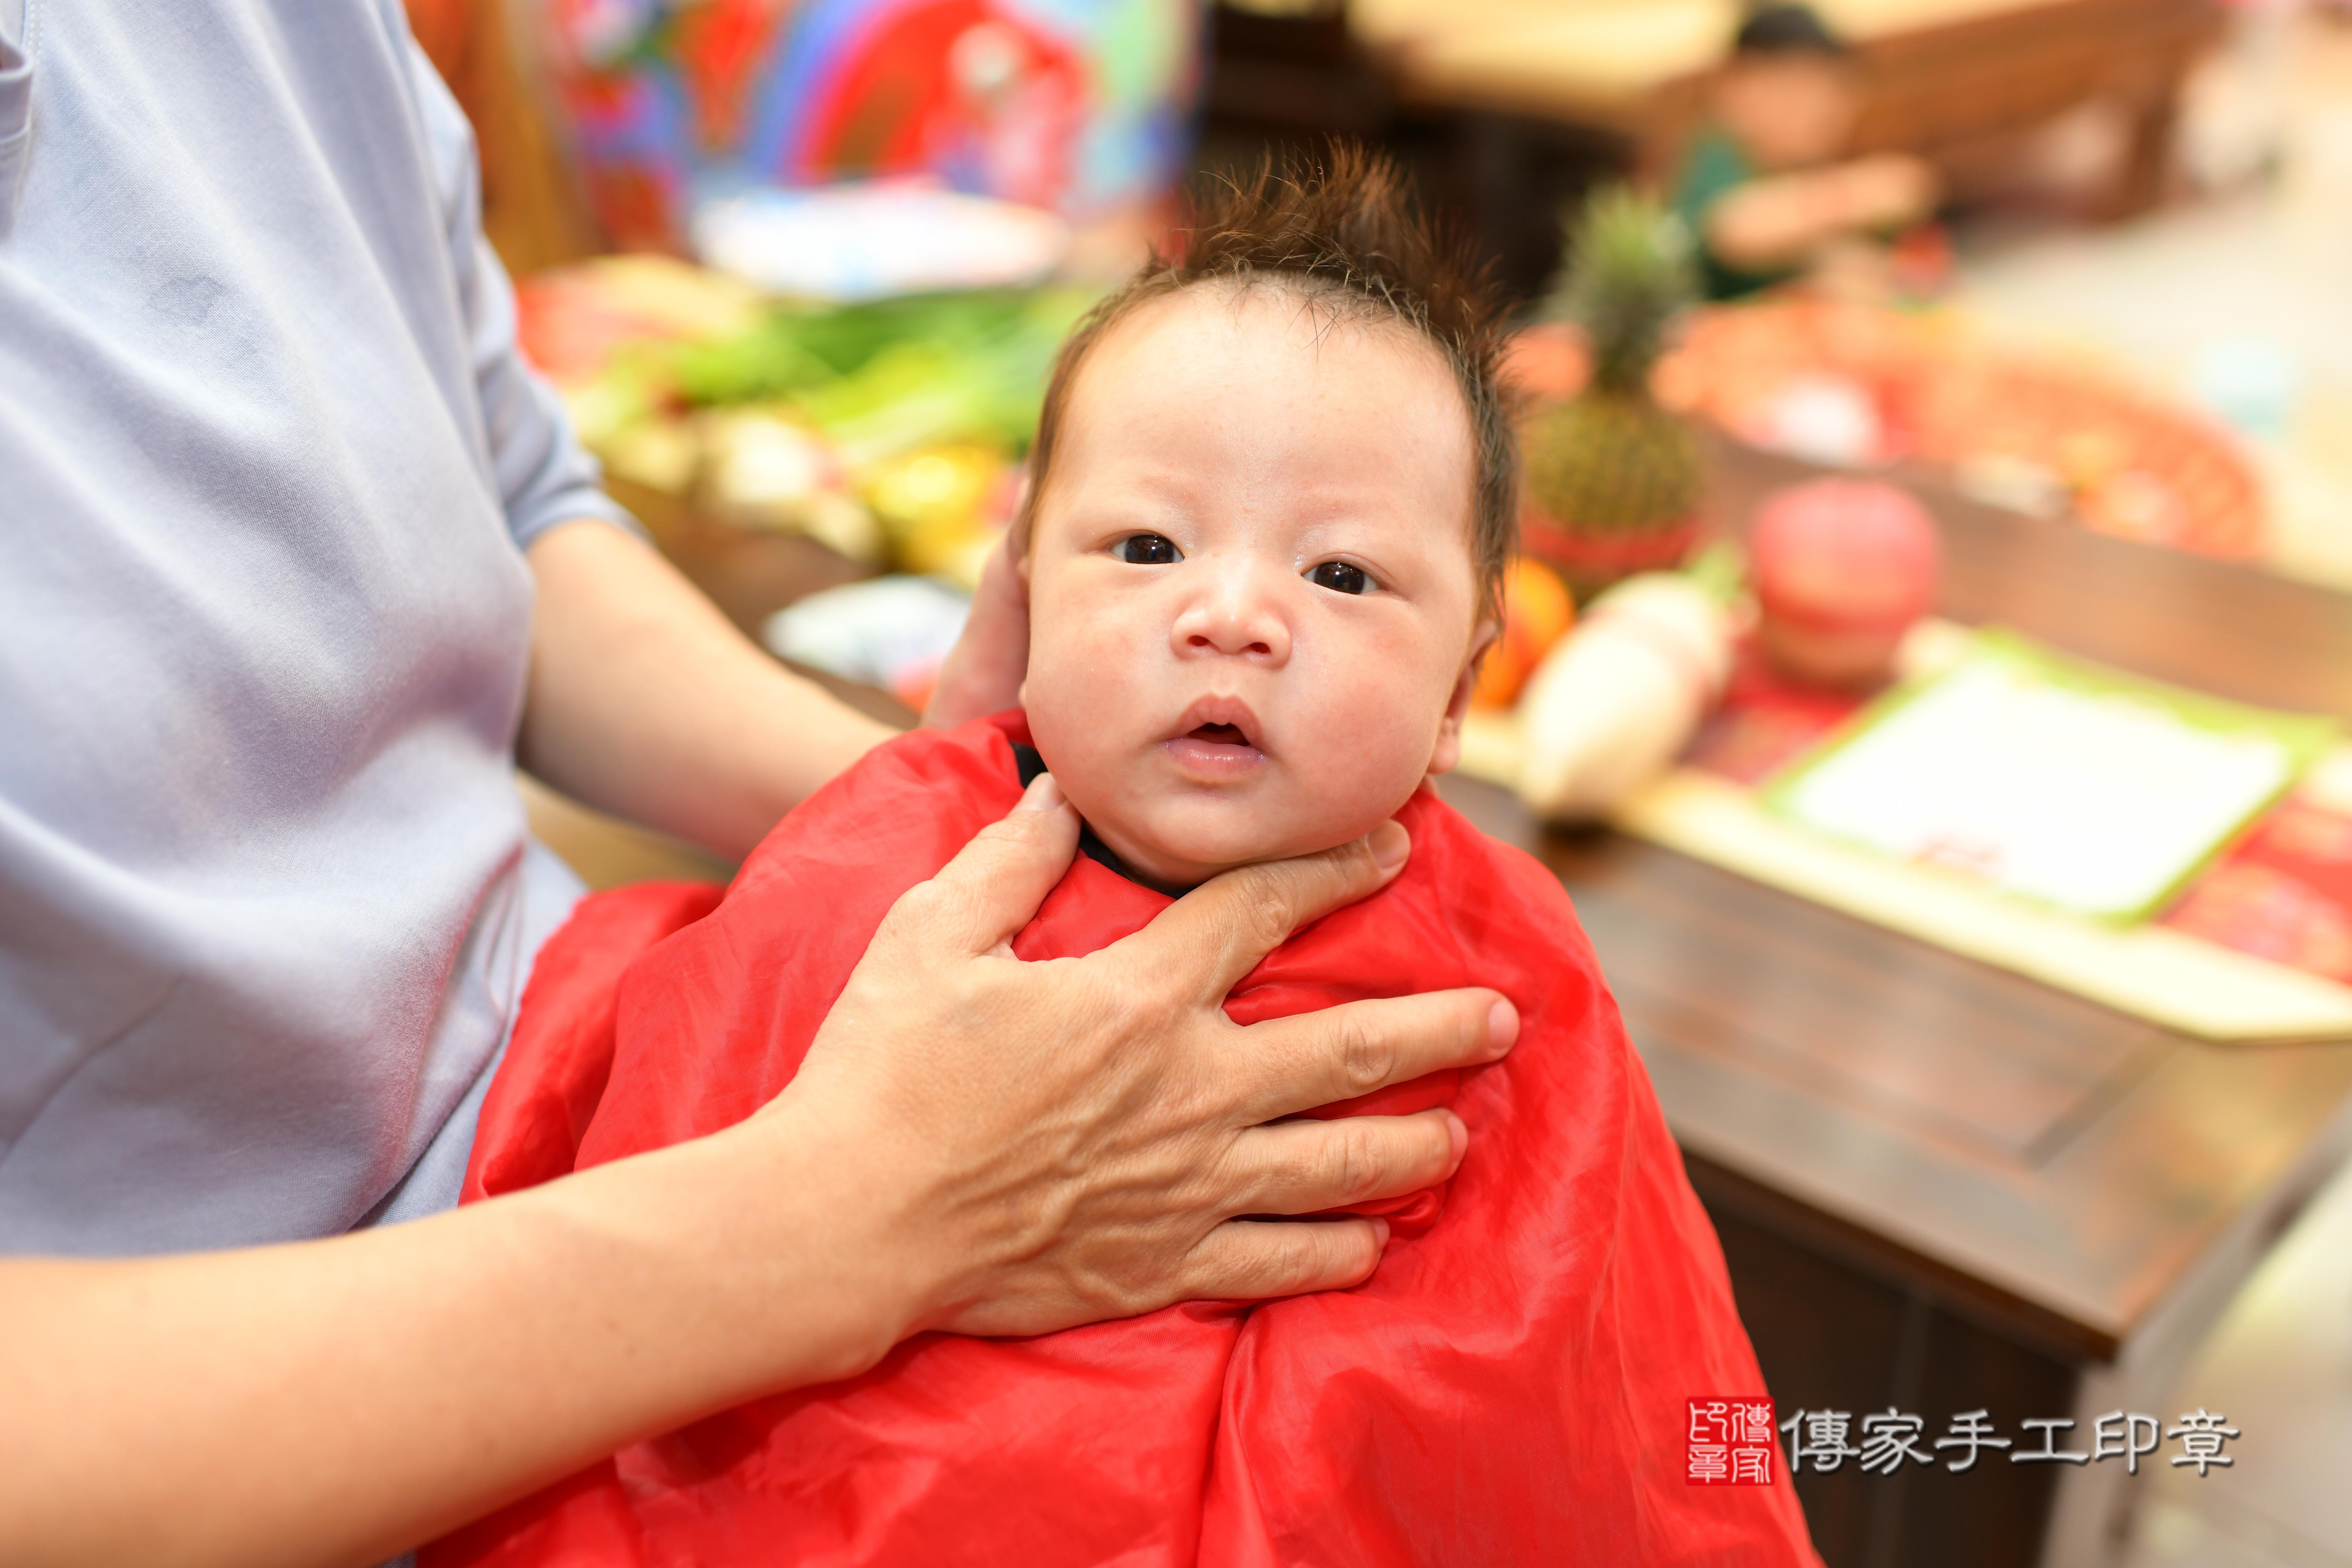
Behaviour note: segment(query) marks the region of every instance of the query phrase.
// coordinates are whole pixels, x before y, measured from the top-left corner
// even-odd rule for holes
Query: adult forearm
[[[1897,155],[1880,155],[1826,169],[1776,175],[1753,181],[1718,200],[1706,217],[1706,241],[1717,257],[1735,266],[1759,268],[1797,265],[1813,258],[1827,245],[1879,228],[1912,222],[1931,209],[1939,186],[1933,172],[1917,159]]]
[[[0,1263],[0,1560],[11,1563],[268,1564],[378,1562],[637,1437],[765,1390],[833,1379],[867,1366],[902,1332],[909,1282],[884,1277],[871,1197],[837,1188],[845,1159],[814,1131],[770,1117],[721,1135],[426,1221],[299,1246],[148,1261]]]
[[[667,563],[643,543],[599,521],[556,527],[535,541],[528,554],[538,585],[530,682],[519,752],[523,764],[548,783],[589,805],[740,858],[795,804],[892,732],[787,670],[744,637]]]
[[[1292,930],[1386,883],[1410,847],[1393,824],[1342,850],[1231,872],[1173,904],[1143,931],[1087,958],[1026,964],[1009,947],[1071,863],[1080,824],[1047,776],[940,873],[898,900],[782,1096],[730,1131],[415,1224],[279,1248],[122,1263],[0,1261],[0,1562],[11,1564],[365,1564],[432,1536],[639,1436],[754,1395],[855,1373],[919,1328],[1026,1336],[1191,1299],[1232,1300],[1352,1285],[1372,1269],[1386,1234],[1380,1221],[1265,1222],[1418,1191],[1454,1173],[1467,1132],[1449,1113],[1297,1122],[1296,1112],[1501,1056],[1517,1032],[1516,1014],[1490,991],[1370,1001],[1240,1028],[1222,1010],[1229,990]]]
[[[1802,264],[1825,239],[1847,232],[1844,204],[1835,182],[1812,173],[1769,177],[1753,182],[1721,198],[1708,213],[1706,237],[1709,249],[1721,260],[1736,267],[1762,270]]]

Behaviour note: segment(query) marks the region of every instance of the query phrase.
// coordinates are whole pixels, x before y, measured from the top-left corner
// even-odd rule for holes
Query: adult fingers
[[[1227,1209],[1258,1215],[1306,1215],[1416,1192],[1447,1179],[1458,1166],[1468,1139],[1465,1126],[1450,1110],[1437,1109],[1402,1117],[1365,1116],[1286,1122],[1251,1131],[1236,1143],[1232,1160],[1238,1184],[1223,1200]]]
[[[1036,778],[1007,816],[982,829],[936,877],[908,890],[893,908],[890,923],[918,921],[929,940],[958,952],[984,954],[1006,942],[1033,918],[1043,900],[1068,868],[1080,834],[1079,819],[1049,773]]]
[[[1027,591],[1011,554],[1009,535],[991,552],[983,566],[966,626],[943,663],[923,718],[926,727],[946,728],[1016,705],[1027,662],[1029,636]]]
[[[1398,874],[1410,853],[1410,838],[1401,826],[1389,821],[1362,839],[1318,854],[1239,868],[1203,883],[1171,906],[1143,930],[1117,945],[1149,975],[1181,975],[1196,999],[1220,1003],[1234,985],[1297,928],[1378,889]]]
[[[1439,1068],[1481,1065],[1506,1055],[1517,1037],[1519,1020],[1515,1006],[1498,993],[1482,987],[1350,1003],[1255,1024],[1227,1037],[1220,1044],[1219,1079],[1235,1086],[1243,1100],[1242,1111],[1253,1122],[1268,1121],[1414,1079]]]
[[[1178,1283],[1178,1300],[1252,1300],[1350,1287],[1367,1279],[1376,1266],[1388,1237],[1388,1226],[1379,1219],[1348,1218],[1304,1222],[1229,1221],[1216,1227],[1196,1247]]]

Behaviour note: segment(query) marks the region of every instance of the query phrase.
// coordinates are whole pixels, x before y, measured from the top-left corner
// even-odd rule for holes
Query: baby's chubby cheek
[[[1033,594],[1033,637],[1029,661],[1020,695],[1035,742],[1066,792],[1092,820],[1081,795],[1106,796],[1132,786],[1131,774],[1147,746],[1160,738],[1153,727],[1170,722],[1168,692],[1151,700],[1152,689],[1167,686],[1168,669],[1150,669],[1137,634],[1122,626],[1125,617],[1076,595],[1055,599]]]
[[[1166,868],[1214,868],[1325,849],[1358,837],[1394,814],[1425,776],[1452,679],[1441,655],[1376,637],[1298,648],[1279,670],[1208,669],[1165,656],[1166,637],[1141,638],[1114,617],[1088,615],[1071,605],[1040,619],[1052,631],[1036,641],[1024,694],[1034,738],[1074,805],[1115,848]],[[1195,700],[1210,694],[1240,697],[1257,717],[1264,760],[1241,777],[1204,785],[1170,764],[1166,745]]]
[[[1408,661],[1377,658],[1372,649],[1360,649],[1358,658],[1335,658],[1328,668],[1288,671],[1277,778],[1282,798],[1281,841],[1263,854],[1307,853],[1343,844],[1370,831],[1404,805],[1427,773],[1450,682],[1428,679]]]

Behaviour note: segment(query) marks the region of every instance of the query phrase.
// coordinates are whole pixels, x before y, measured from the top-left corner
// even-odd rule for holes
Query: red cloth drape
[[[426,1549],[425,1568],[480,1564],[1176,1565],[1654,1563],[1814,1564],[1786,1475],[1767,1488],[1685,1484],[1685,1399],[1763,1392],[1717,1247],[1566,896],[1538,863],[1485,837],[1424,789],[1402,813],[1415,849],[1391,887],[1299,932],[1235,988],[1226,1010],[1244,1024],[1357,998],[1480,983],[1512,996],[1525,1022],[1517,1051],[1494,1068],[1437,1075],[1335,1111],[1453,1104],[1474,1138],[1450,1191],[1393,1204],[1394,1238],[1375,1277],[1360,1288],[1249,1307],[1199,1303],[1022,1342],[919,1335],[858,1379],[751,1402],[618,1455]],[[545,948],[482,1115],[468,1200],[730,1126],[785,1085],[888,906],[1017,799],[1014,714],[892,742],[791,815],[762,845],[713,910],[710,890],[651,886],[595,896]],[[1013,945],[1026,959],[1090,952],[1144,925],[1168,900],[1081,856]]]

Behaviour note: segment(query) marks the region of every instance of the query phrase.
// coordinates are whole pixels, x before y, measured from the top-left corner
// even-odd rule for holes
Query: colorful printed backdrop
[[[1200,17],[1192,0],[544,0],[550,55],[593,201],[609,233],[625,247],[677,247],[693,199],[760,183],[799,185],[874,176],[932,174],[962,190],[1055,209],[1081,220],[1152,200],[1179,174],[1189,141],[1199,74]]]

